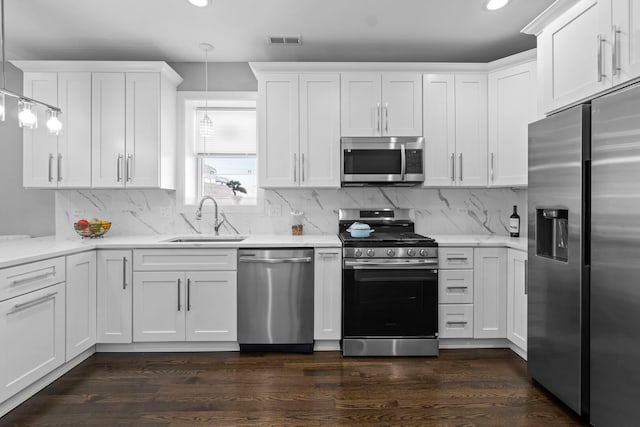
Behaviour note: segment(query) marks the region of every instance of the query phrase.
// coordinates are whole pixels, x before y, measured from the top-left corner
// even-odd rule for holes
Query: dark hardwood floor
[[[310,355],[280,354],[200,353],[104,353],[96,354],[1,419],[1,426],[44,425],[100,425],[239,426],[244,425],[355,426],[575,426],[584,424],[545,392],[534,386],[526,374],[526,363],[509,350],[446,350],[437,358],[344,358],[337,352],[321,352]]]

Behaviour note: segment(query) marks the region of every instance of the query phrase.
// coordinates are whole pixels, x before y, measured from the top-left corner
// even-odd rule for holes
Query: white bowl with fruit
[[[89,220],[82,219],[74,223],[74,229],[80,236],[92,238],[101,237],[109,230],[111,226],[111,222],[97,219],[98,218],[93,218]]]

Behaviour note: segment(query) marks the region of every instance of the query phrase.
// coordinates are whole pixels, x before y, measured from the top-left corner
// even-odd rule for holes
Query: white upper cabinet
[[[613,41],[612,63],[613,71],[613,84],[619,84],[636,78],[640,76],[640,40],[638,37],[640,30],[640,0],[612,0],[612,19],[613,25],[612,29]]]
[[[55,188],[58,184],[58,174],[57,167],[58,163],[57,136],[50,134],[46,126],[46,109],[34,105],[34,112],[37,116],[38,128],[23,130],[23,183],[24,187]],[[55,106],[58,102],[58,78],[56,72],[30,72],[23,75],[23,91],[25,96],[45,102]]]
[[[528,124],[537,119],[536,68],[535,60],[523,64],[489,73],[488,78],[488,109],[489,113],[488,122],[489,150],[489,186],[526,186],[528,173],[527,155],[528,149]]]
[[[420,73],[402,72],[389,72],[385,73],[367,72],[343,72],[341,76],[341,135],[349,137],[388,136],[422,136],[422,82]]]
[[[340,118],[339,77],[338,73],[314,74],[280,73],[268,73],[258,76],[258,141],[259,185],[264,188],[309,187],[329,187],[336,188],[340,186],[339,149],[339,128]]]
[[[439,187],[460,186],[487,186],[487,74],[426,74],[424,78],[424,121],[425,151],[425,186],[435,186]]]

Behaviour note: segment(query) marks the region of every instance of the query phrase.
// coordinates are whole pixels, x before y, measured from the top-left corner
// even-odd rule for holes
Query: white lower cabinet
[[[473,323],[473,304],[439,304],[439,338],[472,338],[474,330]]]
[[[138,342],[205,341],[235,341],[237,337],[237,322],[236,308],[237,300],[236,271],[227,271],[163,272],[135,272],[133,280],[133,341]]]
[[[132,343],[132,255],[131,250],[97,250],[97,343]]]
[[[480,248],[474,250],[474,338],[506,338],[506,304],[507,286],[506,282],[507,274],[507,248]]]
[[[438,279],[439,289],[438,293],[439,301],[439,338],[473,338],[473,299],[474,277],[473,270],[474,250],[470,248],[454,248],[439,248],[439,264]]]
[[[525,252],[512,249],[508,249],[507,294],[507,338],[516,345],[526,352],[527,349],[527,300],[526,271],[527,253]]]
[[[66,362],[72,359],[96,343],[96,296],[97,288],[96,265],[96,251],[91,251],[72,255],[66,257]]]
[[[342,291],[342,267],[341,248],[323,248],[315,250],[314,269],[314,340],[339,340],[341,337],[341,313]]]
[[[0,302],[0,340],[2,347],[0,354],[0,401],[3,401],[41,378],[65,362],[65,283],[61,283]]]

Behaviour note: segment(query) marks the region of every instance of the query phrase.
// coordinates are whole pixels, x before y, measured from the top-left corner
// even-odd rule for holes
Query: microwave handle
[[[401,181],[405,181],[406,167],[406,152],[405,145],[401,143]]]

